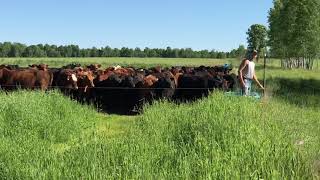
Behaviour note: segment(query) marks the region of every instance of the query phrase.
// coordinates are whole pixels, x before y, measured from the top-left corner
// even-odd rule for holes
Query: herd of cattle
[[[210,91],[217,89],[228,90],[233,89],[237,79],[236,74],[230,74],[231,68],[227,66],[223,66],[207,67],[203,66],[197,67],[177,67],[165,68],[157,67],[146,69],[138,69],[131,67],[124,68],[119,66],[102,69],[100,64],[94,64],[83,67],[79,64],[72,64],[59,68],[48,68],[48,65],[42,64],[38,65],[31,65],[27,68],[23,68],[16,65],[0,65],[0,85],[1,89],[7,91],[19,89],[40,89],[44,91],[54,88],[60,89],[65,94],[83,103],[88,103],[95,104],[103,110],[107,112],[126,114],[130,114],[140,109],[144,103],[149,103],[155,100],[164,98],[176,101],[191,101],[208,95]]]

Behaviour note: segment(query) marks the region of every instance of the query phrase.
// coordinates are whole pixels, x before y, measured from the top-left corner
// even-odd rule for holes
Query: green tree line
[[[274,5],[269,12],[269,38],[269,45],[273,56],[280,57],[282,60],[282,67],[287,68],[298,68],[313,69],[314,61],[319,56],[320,48],[320,0],[273,0]]]
[[[32,45],[28,46],[21,43],[4,42],[0,44],[0,57],[142,57],[140,58],[149,57],[174,58],[211,58],[222,59],[227,58],[244,57],[246,49],[243,45],[240,45],[238,49],[235,49],[229,52],[225,52],[213,50],[204,50],[196,51],[190,48],[182,48],[182,49],[167,47],[166,49],[156,48],[149,48],[147,47],[143,49],[137,48],[129,48],[125,47],[121,48],[112,48],[108,46],[100,48],[93,47],[91,48],[81,48],[77,45],[69,45],[61,46],[44,44]]]

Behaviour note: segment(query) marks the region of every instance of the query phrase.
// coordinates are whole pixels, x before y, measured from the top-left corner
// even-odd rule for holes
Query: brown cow
[[[43,70],[38,70],[36,71],[37,73],[37,81],[36,79],[37,85],[39,85],[41,89],[42,90],[46,90],[50,87],[52,86],[53,78],[53,73],[49,71],[47,71],[44,67]],[[40,68],[42,69],[42,67]]]
[[[79,101],[82,102],[86,102],[90,103],[91,98],[93,97],[92,92],[92,88],[95,87],[94,82],[93,83],[94,77],[93,72],[87,69],[83,70],[84,69],[79,69],[76,71],[77,79],[77,83],[78,89],[72,91],[73,98],[75,98]]]
[[[3,89],[8,90],[13,90],[18,88],[27,89],[35,89],[39,88],[42,90],[47,90],[49,86],[51,86],[53,78],[53,74],[50,72],[34,70],[30,69],[31,70],[10,70],[6,68],[2,68],[4,69],[0,69],[0,84]]]
[[[28,66],[32,69],[47,71],[48,69],[48,65],[44,64],[38,64],[40,65],[34,64]]]
[[[15,70],[21,68],[17,65],[8,65],[2,64],[1,66],[0,64],[0,69],[6,68],[10,70]]]
[[[29,65],[30,69],[37,71],[37,82],[41,82],[39,84],[42,90],[47,90],[48,88],[48,87],[52,86],[53,78],[53,73],[50,71],[48,71],[48,65],[44,64],[38,64],[40,65],[32,64],[34,65]]]
[[[152,75],[148,75],[150,76],[146,76],[143,80],[144,80],[143,83],[144,88],[149,88],[153,86],[153,84],[157,82],[158,80],[158,78]]]
[[[110,70],[107,70],[103,71],[99,71],[98,70],[97,75],[94,80],[94,83],[99,82],[106,80],[112,75],[114,74],[114,72]]]
[[[84,91],[82,92],[86,93],[88,88],[94,87],[94,82],[93,84],[94,77],[93,72],[87,70],[83,71],[77,72],[77,76],[78,80],[77,84],[80,89],[80,91]]]
[[[121,76],[130,76],[134,74],[134,70],[130,68],[118,68],[117,70],[116,68],[113,72],[118,75]]]

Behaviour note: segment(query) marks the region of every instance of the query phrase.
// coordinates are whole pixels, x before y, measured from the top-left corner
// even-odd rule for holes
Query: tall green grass
[[[282,129],[278,126],[277,119],[277,114],[282,113],[275,109],[271,108],[267,113],[265,110],[265,105],[254,100],[236,97],[226,97],[221,94],[215,94],[208,99],[203,100],[190,105],[183,105],[177,106],[166,102],[157,104],[146,110],[145,114],[141,117],[136,128],[133,132],[139,132],[134,135],[135,140],[132,144],[140,144],[139,147],[144,147],[144,152],[139,159],[147,159],[149,166],[148,172],[152,172],[153,177],[193,179],[197,178],[202,179],[206,178],[219,179],[271,179],[312,178],[309,169],[301,155],[294,147],[292,141]],[[141,168],[145,168],[141,162]]]
[[[292,107],[283,107],[277,102],[265,104],[255,100],[238,97],[226,97],[220,93],[214,94],[208,98],[191,104],[184,104],[178,105],[167,102],[158,102],[146,108],[143,115],[134,117],[135,121],[128,120],[123,122],[125,128],[119,128],[117,134],[112,123],[114,116],[105,116],[97,113],[90,107],[79,105],[56,92],[45,93],[24,91],[7,94],[1,93],[0,98],[2,105],[0,109],[0,176],[5,179],[135,179],[250,179],[312,179],[312,169],[307,158],[295,143],[295,136],[288,135],[284,124],[290,119],[295,120],[297,113],[286,114],[282,111]],[[313,116],[320,115],[317,111]],[[310,118],[306,112],[305,118]]]
[[[36,178],[40,179],[47,178],[51,176],[56,176],[55,171],[59,166],[64,164],[59,155],[72,147],[83,145],[80,140],[84,138],[89,130],[95,127],[96,118],[99,118],[94,110],[79,106],[74,102],[56,92],[49,93],[51,94],[36,92],[23,92],[25,91],[6,94],[1,91],[0,96],[1,107],[0,105],[0,177],[4,179],[32,179]]]

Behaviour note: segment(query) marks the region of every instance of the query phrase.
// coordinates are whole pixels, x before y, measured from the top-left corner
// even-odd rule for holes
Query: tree
[[[98,49],[95,47],[94,47],[90,49],[90,57],[98,57],[99,55]]]
[[[78,45],[70,45],[71,51],[72,49],[71,57],[79,57],[80,55],[80,49]]]
[[[139,58],[148,57],[177,58],[217,58],[234,57],[237,51],[236,49],[231,52],[218,52],[214,50],[210,51],[206,50],[196,51],[190,48],[181,49],[168,47],[165,49],[155,48],[151,49],[147,47],[143,50],[137,47],[135,49],[124,47],[120,49],[115,48],[113,49],[108,46],[100,48],[93,47],[91,48],[81,48],[77,45],[68,45],[60,46],[45,44],[32,45],[28,46],[20,43],[15,43],[7,42],[1,43],[0,41],[0,57],[141,57]],[[243,50],[246,48],[241,46]]]
[[[113,51],[113,56],[111,57],[120,57],[120,50],[118,48],[114,48]]]
[[[239,45],[238,49],[235,51],[235,53],[236,57],[241,59],[242,58],[246,55],[246,51],[247,51],[244,45]]]
[[[172,51],[171,47],[167,47],[164,53],[163,57],[168,58],[170,58],[171,57]]]
[[[144,50],[143,52],[140,48],[136,47],[138,48],[135,48],[133,53],[133,57],[141,57],[139,58],[145,57],[145,55]]]
[[[247,33],[248,37],[247,36],[248,48],[250,50],[257,50],[260,54],[263,48],[264,49],[266,47],[267,39],[267,28],[263,25],[258,24],[254,24],[248,29]],[[258,61],[259,59],[259,55],[257,59]]]
[[[133,57],[133,50],[126,47],[123,47],[120,51],[120,57]]]
[[[67,45],[69,46],[64,46],[63,50],[64,48],[64,57],[72,57],[73,51],[73,49],[71,45]]]
[[[217,57],[215,58],[220,59],[225,59],[226,57],[226,53],[222,52],[218,52],[217,55]]]
[[[4,57],[9,57],[9,54],[11,50],[11,42],[3,42],[5,43],[1,44],[0,51],[1,49],[1,56]]]
[[[269,16],[268,18],[269,24],[268,39],[269,37],[268,44],[269,48],[270,46],[271,56],[276,57],[284,57],[284,48],[283,50],[284,45],[281,44],[281,38],[279,37],[284,36],[279,34],[284,32],[280,30],[281,26],[280,12],[282,7],[282,4],[280,0],[274,0],[273,2],[274,6],[269,12]]]
[[[203,50],[199,52],[200,54],[200,58],[209,58],[210,57],[209,52],[208,50]]]
[[[186,48],[185,51],[185,56],[186,54],[185,58],[193,58],[193,53],[194,53],[192,49],[190,48]]]
[[[172,58],[179,58],[179,49],[176,48],[172,50]]]
[[[113,52],[111,51],[113,51],[111,47],[107,46],[104,48],[103,47],[103,52],[102,56],[105,57],[112,57],[113,56]]]
[[[80,57],[90,57],[90,49],[81,49],[80,52]]]
[[[148,57],[157,57],[160,55],[158,55],[156,50],[154,49],[149,49],[147,46],[144,50],[145,55]]]
[[[319,0],[274,0],[274,6],[269,13],[269,45],[270,45],[272,54],[282,58],[282,67],[287,68],[301,68],[312,69],[314,60],[317,56],[320,50],[320,4]]]
[[[8,52],[8,57],[21,57],[26,48],[26,46],[22,44],[18,43],[14,43],[11,45],[11,49],[9,53]]]
[[[57,50],[56,52],[57,47],[55,46],[51,46],[47,44],[44,45],[44,50],[46,53],[47,57],[58,57]]]
[[[44,51],[44,49],[43,51],[40,47],[42,46],[34,45],[30,45],[32,46],[28,46],[25,50],[23,54],[24,57],[45,57],[46,55]]]
[[[217,54],[218,54],[215,50],[211,50],[210,53],[209,58],[213,58],[213,59],[217,58]]]

